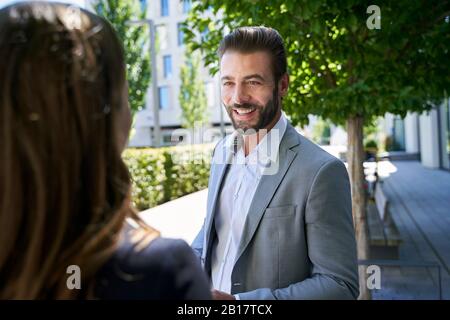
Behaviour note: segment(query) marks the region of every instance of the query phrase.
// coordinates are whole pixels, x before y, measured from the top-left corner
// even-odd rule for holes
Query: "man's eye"
[[[232,82],[225,82],[221,85],[226,86],[231,86],[232,84]]]
[[[248,84],[253,86],[257,86],[261,84],[260,82],[256,81],[249,81]]]

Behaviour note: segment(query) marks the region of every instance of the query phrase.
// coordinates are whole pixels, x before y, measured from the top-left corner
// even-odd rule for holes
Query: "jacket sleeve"
[[[343,163],[336,158],[325,163],[318,171],[312,183],[306,205],[305,214],[306,233],[309,258],[312,264],[311,276],[303,281],[292,284],[288,287],[273,290],[264,288],[238,294],[240,299],[356,299],[359,293],[357,255],[355,237],[352,216],[352,209],[350,187],[347,171]],[[286,263],[290,263],[286,256]]]
[[[211,293],[209,281],[198,260],[187,243],[181,240],[178,240],[176,246],[176,250],[173,250],[174,256],[172,268],[173,269],[174,291],[180,293],[179,299],[183,300],[207,300],[211,299]]]

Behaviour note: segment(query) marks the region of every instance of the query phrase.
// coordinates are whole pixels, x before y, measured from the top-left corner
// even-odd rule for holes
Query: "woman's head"
[[[121,158],[121,152],[125,145],[130,123],[123,50],[117,37],[109,23],[89,12],[63,4],[30,2],[13,5],[0,10],[0,244],[0,298],[68,297],[74,294],[65,288],[67,267],[74,264],[80,265],[82,277],[91,277],[110,254],[128,211],[127,198],[130,186],[129,174]]]

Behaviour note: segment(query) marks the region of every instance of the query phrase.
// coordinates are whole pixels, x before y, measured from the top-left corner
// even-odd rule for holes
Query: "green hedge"
[[[207,145],[181,146],[161,148],[157,148],[136,149],[130,148],[124,151],[123,156],[124,160],[128,166],[133,180],[133,200],[135,207],[139,210],[143,210],[180,197],[187,194],[206,188],[208,182],[211,156],[214,147],[211,143]]]

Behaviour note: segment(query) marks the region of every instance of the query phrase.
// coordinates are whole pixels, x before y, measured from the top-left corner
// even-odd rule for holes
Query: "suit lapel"
[[[216,211],[216,206],[219,195],[219,192],[232,155],[231,152],[226,152],[226,146],[223,146],[217,150],[219,154],[214,156],[212,166],[214,166],[212,172],[212,181],[210,185],[207,206],[207,216],[205,232],[204,249],[203,255],[206,256],[207,249],[209,248],[211,237],[211,232],[212,224],[214,220],[214,216]]]
[[[224,177],[228,164],[216,164],[214,170],[214,174],[213,181],[211,185],[212,190],[211,191],[211,198],[208,202],[207,214],[208,220],[206,225],[207,227],[207,234],[209,234],[211,228],[211,224],[214,216],[217,199],[219,195],[218,193]]]
[[[266,208],[271,200],[276,190],[283,179],[292,162],[298,153],[290,149],[299,144],[299,140],[298,135],[294,128],[288,123],[285,134],[280,144],[279,155],[279,169],[275,175],[263,175],[257,188],[248,212],[241,239],[238,249],[235,261],[237,261],[244,251],[253,237]]]

